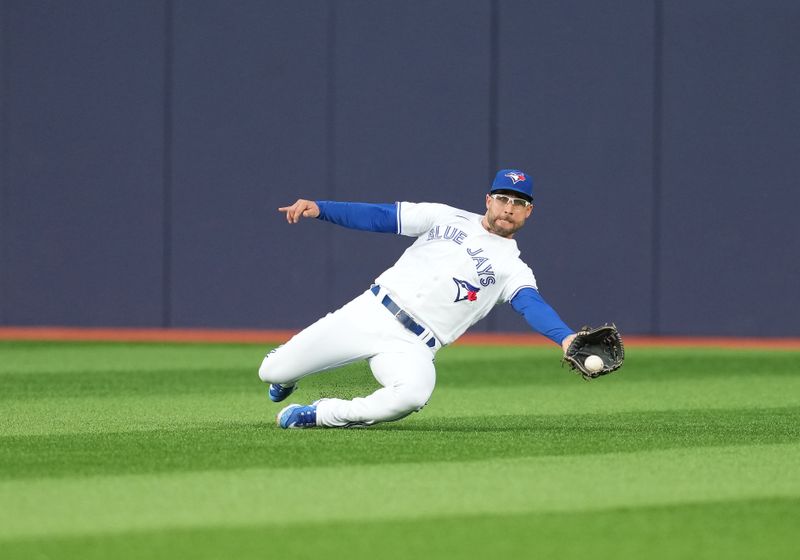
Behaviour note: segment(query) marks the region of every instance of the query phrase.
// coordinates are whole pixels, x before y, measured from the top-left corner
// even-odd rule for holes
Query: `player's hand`
[[[567,350],[574,339],[576,338],[577,334],[573,334],[569,335],[563,339],[561,344],[564,352],[566,355]]]
[[[301,217],[310,218],[315,218],[319,216],[320,212],[318,205],[314,201],[302,199],[298,199],[294,204],[286,207],[281,207],[277,210],[286,213],[287,222],[291,224],[299,222]]]

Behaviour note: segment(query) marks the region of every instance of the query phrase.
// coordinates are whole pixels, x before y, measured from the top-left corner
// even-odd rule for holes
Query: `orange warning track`
[[[267,344],[284,342],[298,331],[290,330],[183,329],[133,328],[30,327],[0,327],[0,340],[151,342],[226,343],[240,343]],[[669,347],[714,347],[748,349],[765,349],[800,350],[800,338],[716,337],[656,336],[626,335],[624,339],[626,346]],[[458,340],[456,345],[485,345],[492,346],[511,345],[542,346],[553,345],[550,341],[536,334],[514,333],[467,333]]]

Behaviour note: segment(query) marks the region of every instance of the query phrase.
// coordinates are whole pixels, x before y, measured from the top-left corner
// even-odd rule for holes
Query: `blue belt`
[[[385,295],[381,302],[395,317],[404,327],[418,336],[425,332],[426,329],[415,321],[409,314],[404,311],[391,299],[389,295]],[[436,345],[436,339],[432,335],[429,340],[425,343],[432,348]],[[380,289],[380,285],[375,285],[370,289],[374,295],[378,296]]]

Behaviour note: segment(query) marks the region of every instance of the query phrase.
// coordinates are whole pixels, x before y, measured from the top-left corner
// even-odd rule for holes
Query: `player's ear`
[[[486,197],[486,206],[487,210],[488,210],[491,204],[492,200],[491,196],[487,192]]]

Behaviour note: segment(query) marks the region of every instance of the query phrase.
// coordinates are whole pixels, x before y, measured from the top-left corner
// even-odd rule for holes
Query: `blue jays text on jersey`
[[[427,241],[430,241],[438,239],[451,240],[459,245],[462,244],[464,239],[468,236],[467,233],[453,226],[444,226],[444,230],[442,231],[442,226],[436,224],[428,233]]]
[[[484,287],[495,283],[495,275],[488,257],[484,256],[479,256],[484,250],[480,248],[474,250],[467,248],[467,252],[474,262],[478,274],[480,278],[480,283]]]
[[[487,256],[478,256],[485,252],[483,248],[472,249],[468,248],[466,250],[468,254],[474,262],[482,286],[487,286],[496,282],[495,274]],[[466,232],[454,226],[448,225],[436,225],[428,231],[427,241],[442,240],[450,240],[457,244],[461,245],[468,236]]]

